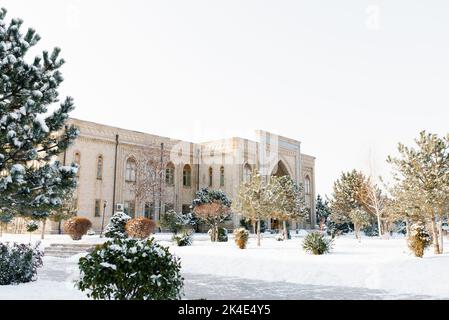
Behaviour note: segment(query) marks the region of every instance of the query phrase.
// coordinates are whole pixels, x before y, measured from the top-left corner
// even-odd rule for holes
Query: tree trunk
[[[438,254],[442,253],[440,251],[438,235],[437,227],[436,226],[435,215],[433,214],[431,218],[432,238],[433,236],[434,252],[436,254]]]
[[[285,220],[283,222],[283,228],[284,240],[287,240],[288,238],[287,224]]]
[[[261,223],[259,218],[257,221],[257,245],[260,246],[261,244],[261,240],[260,225]]]
[[[380,215],[377,211],[377,215],[378,231],[378,235],[381,239],[382,237],[382,226],[380,216]]]
[[[3,223],[0,222],[0,238],[2,236],[3,228]]]
[[[58,225],[58,234],[61,234],[62,232],[62,227],[61,229],[62,221],[63,220],[59,220]]]
[[[44,239],[45,233],[46,221],[48,220],[44,219],[42,222],[42,228],[41,239]]]
[[[253,222],[252,224],[253,228],[253,233],[256,234],[257,232],[256,228],[257,222]]]
[[[438,225],[438,228],[440,244],[439,243],[440,247],[440,253],[442,254],[444,250],[443,241],[444,241],[443,234],[442,224],[443,224],[442,218],[441,217]]]

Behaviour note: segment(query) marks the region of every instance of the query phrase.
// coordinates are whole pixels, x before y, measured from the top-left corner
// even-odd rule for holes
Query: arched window
[[[224,181],[225,183],[225,179],[224,172],[225,174],[224,166],[221,166],[220,169],[220,185],[222,188],[225,184]]]
[[[171,162],[169,162],[166,167],[166,177],[165,175],[166,185],[169,186],[173,186],[174,184],[174,175],[175,167],[173,163]]]
[[[209,167],[209,172],[208,170],[209,176],[209,187],[212,187],[213,185],[213,171],[212,167]]]
[[[304,188],[305,194],[310,194],[311,192],[311,181],[309,176],[307,176],[306,175]]]
[[[188,187],[192,186],[191,185],[191,167],[187,164],[186,164],[183,169],[183,186]]]
[[[79,176],[80,174],[80,156],[81,158],[80,152],[75,152],[74,155],[73,162],[78,166],[78,170],[76,175]]]
[[[99,157],[98,155],[97,162],[97,179],[101,180],[102,179],[103,171],[103,157],[101,154]]]
[[[131,182],[135,182],[136,180],[136,163],[134,159],[130,158],[126,161],[125,179],[126,181]]]
[[[244,166],[243,173],[243,181],[246,182],[250,182],[251,178],[252,169],[250,165],[247,162]]]

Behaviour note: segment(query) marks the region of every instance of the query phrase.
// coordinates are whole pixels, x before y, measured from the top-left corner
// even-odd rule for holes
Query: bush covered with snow
[[[32,220],[28,222],[27,221],[26,228],[27,232],[31,232],[30,233],[35,231],[38,230],[39,226],[39,225],[36,221]]]
[[[323,234],[319,232],[310,232],[304,239],[302,245],[302,247],[306,252],[311,253],[315,255],[321,255],[327,253],[329,253],[332,248],[333,244],[333,239],[327,237]]]
[[[116,212],[110,219],[110,221],[106,228],[105,232],[105,236],[109,238],[126,238],[127,236],[125,229],[126,223],[132,218],[123,212]]]
[[[187,246],[191,245],[193,240],[192,237],[192,232],[185,230],[179,234],[175,234],[172,239],[174,243],[178,246]]]
[[[80,290],[87,291],[87,295],[95,299],[134,300],[153,300],[180,299],[183,285],[183,279],[181,275],[181,265],[179,259],[169,252],[168,248],[155,243],[153,239],[141,240],[129,238],[116,238],[96,247],[94,251],[79,260],[81,275],[78,285]]]
[[[0,243],[0,285],[18,284],[32,281],[36,279],[37,268],[42,267],[42,259],[43,253],[39,247],[40,243],[33,245],[29,244],[7,243]]]
[[[148,218],[143,217],[139,217],[130,220],[126,223],[125,227],[125,231],[127,235],[133,238],[139,239],[143,239],[147,238],[153,233],[156,226],[156,223],[152,220]]]
[[[160,224],[162,228],[170,231],[176,234],[196,224],[191,213],[182,214],[184,213],[178,213],[173,210],[170,210],[165,213],[161,215]]]
[[[239,229],[235,229],[233,233],[235,238],[235,241],[237,245],[240,249],[245,249],[249,238],[249,231],[244,228],[237,228]]]
[[[82,236],[87,234],[88,230],[92,227],[92,224],[90,220],[86,218],[77,216],[70,219],[65,222],[64,229],[65,233],[69,234],[73,240],[81,240]]]
[[[430,246],[432,242],[430,234],[426,230],[423,224],[416,223],[411,226],[410,235],[408,241],[408,247],[413,253],[416,257],[423,257],[425,249]]]

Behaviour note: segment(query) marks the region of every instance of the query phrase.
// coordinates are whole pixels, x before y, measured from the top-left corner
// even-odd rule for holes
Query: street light
[[[103,209],[102,223],[100,237],[101,239],[103,236],[104,223],[106,208],[107,204],[107,200],[104,200]]]

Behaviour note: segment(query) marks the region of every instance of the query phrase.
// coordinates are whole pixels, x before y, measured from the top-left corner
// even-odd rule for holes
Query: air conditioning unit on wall
[[[124,210],[124,205],[121,203],[117,203],[116,206],[116,211],[123,212]]]

